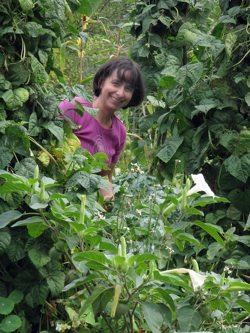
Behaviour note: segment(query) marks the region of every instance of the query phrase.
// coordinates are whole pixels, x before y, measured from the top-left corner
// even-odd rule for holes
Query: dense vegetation
[[[250,166],[249,95],[249,6],[246,1],[194,1],[160,0],[148,1],[6,0],[0,7],[0,300],[0,333],[10,332],[29,333],[78,332],[154,332],[204,332],[243,333],[249,331],[249,248],[250,244],[249,193]],[[122,47],[122,37],[134,46],[129,54],[141,64],[147,85],[148,96],[141,110],[134,110],[134,119],[125,115],[124,119],[129,129],[127,148],[115,178],[116,201],[113,207],[106,207],[97,193],[104,180],[95,173],[103,169],[105,157],[102,153],[92,156],[83,151],[69,124],[58,118],[57,100],[66,96],[70,98],[75,94],[89,95],[88,78],[94,67],[111,55],[126,54],[128,50]],[[102,10],[113,4],[112,10],[130,11],[130,20],[105,26]],[[125,34],[127,27],[131,27],[131,39]],[[76,77],[78,64],[80,68],[79,85]],[[94,44],[100,53],[93,54]],[[90,66],[91,53],[94,61]]]

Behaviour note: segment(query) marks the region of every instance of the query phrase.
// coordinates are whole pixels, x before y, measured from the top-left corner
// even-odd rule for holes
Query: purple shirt
[[[124,125],[114,114],[112,121],[112,127],[108,129],[101,126],[99,122],[86,111],[84,111],[82,116],[73,110],[77,108],[77,104],[72,103],[66,100],[60,103],[59,107],[64,113],[68,117],[77,125],[78,125],[78,129],[74,129],[74,133],[79,139],[83,148],[87,150],[93,155],[98,152],[104,152],[108,157],[107,164],[110,166],[117,163],[118,160],[121,153],[124,148],[126,139],[126,130]],[[74,100],[80,103],[83,107],[92,108],[92,104],[87,102],[81,97],[76,97]]]

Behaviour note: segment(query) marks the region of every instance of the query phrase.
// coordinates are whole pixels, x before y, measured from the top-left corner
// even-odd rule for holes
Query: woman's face
[[[105,79],[101,86],[101,92],[99,96],[100,101],[101,100],[103,108],[105,107],[106,109],[114,111],[127,106],[131,99],[134,91],[134,89],[128,82],[120,80],[117,75],[117,70],[115,70],[110,76]],[[126,78],[126,75],[129,79],[129,72],[124,74]]]

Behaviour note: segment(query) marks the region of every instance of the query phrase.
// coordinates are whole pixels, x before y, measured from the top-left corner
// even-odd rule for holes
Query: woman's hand
[[[104,189],[104,188],[99,189],[99,193],[103,198],[105,202],[114,200],[113,187],[111,182],[109,180],[107,188]]]

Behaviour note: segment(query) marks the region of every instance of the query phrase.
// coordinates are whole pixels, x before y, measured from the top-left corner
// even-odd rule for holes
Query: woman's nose
[[[118,90],[119,97],[120,96],[124,96],[125,94],[125,87],[124,86],[120,86]]]

